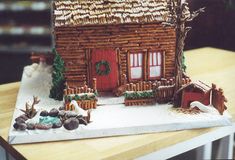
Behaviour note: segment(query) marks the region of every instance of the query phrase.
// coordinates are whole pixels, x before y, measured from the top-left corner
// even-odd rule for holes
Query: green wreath
[[[95,64],[96,68],[96,73],[99,75],[108,75],[110,72],[111,71],[110,66],[108,62],[104,60],[102,60],[100,61]],[[102,64],[105,68],[105,70],[101,70],[101,68]]]

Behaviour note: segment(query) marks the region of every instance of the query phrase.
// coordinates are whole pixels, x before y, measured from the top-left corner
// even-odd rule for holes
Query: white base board
[[[44,109],[49,110],[52,108],[62,106],[62,102],[48,98],[51,82],[51,78],[50,74],[51,70],[51,66],[33,64],[33,65],[25,67],[20,88],[17,99],[16,106],[13,117],[11,126],[10,128],[8,140],[10,144],[32,143],[37,142],[54,141],[100,137],[123,135],[127,135],[148,133],[170,131],[218,126],[231,125],[231,117],[226,111],[223,116],[206,113],[202,113],[194,115],[179,113],[174,112],[170,104],[162,105],[157,104],[149,106],[130,106],[126,107],[121,103],[125,102],[123,97],[118,98],[112,97],[102,97],[98,98],[98,102],[99,106],[91,112],[91,123],[86,126],[82,125],[79,125],[78,129],[69,131],[62,127],[58,129],[40,130],[36,130],[16,131],[13,127],[14,119],[23,113],[18,109],[24,109],[26,101],[32,100],[32,95],[38,96],[41,101],[36,107],[39,112]],[[33,118],[37,120],[39,116],[38,115]]]

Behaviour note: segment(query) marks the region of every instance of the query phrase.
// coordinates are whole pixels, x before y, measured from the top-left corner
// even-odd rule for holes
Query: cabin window
[[[161,52],[149,52],[149,79],[155,79],[161,77],[162,65],[162,56]]]
[[[142,79],[143,71],[143,53],[130,53],[130,75],[132,80],[141,79]]]

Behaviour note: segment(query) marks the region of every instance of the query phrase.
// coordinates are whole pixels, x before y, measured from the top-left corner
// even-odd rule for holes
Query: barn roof
[[[136,23],[153,22],[157,21],[159,22],[166,21],[169,12],[167,8],[167,0],[56,0],[54,3],[55,26],[63,26],[68,25],[72,26],[79,25],[104,24],[111,24],[132,23]]]
[[[192,89],[196,89],[203,93],[206,93],[211,90],[211,87],[204,83],[200,81],[195,81],[197,82],[192,82],[184,86],[176,92],[179,93],[183,91],[183,90]]]

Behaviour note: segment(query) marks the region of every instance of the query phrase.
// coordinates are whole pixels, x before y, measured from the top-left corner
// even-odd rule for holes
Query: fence
[[[64,88],[64,96],[70,96],[72,97],[76,95],[82,94],[86,94],[91,93],[96,94],[97,91],[96,86],[96,80],[94,77],[92,85],[93,87],[94,88],[89,88],[85,83],[83,87],[71,87],[67,86],[65,90]],[[79,106],[80,107],[86,110],[94,108],[96,108],[97,104],[97,99],[95,98],[93,99],[82,99],[76,100]],[[65,106],[66,110],[73,110],[75,109],[71,106],[69,106],[70,102],[69,100],[65,100]]]
[[[163,84],[156,88],[155,89],[156,98],[156,102],[161,103],[167,103],[171,101],[172,101],[173,95],[174,97],[175,82],[172,80],[168,81],[168,80],[163,83]],[[182,81],[182,86],[183,86],[191,82],[192,81],[188,78],[183,78]]]
[[[85,85],[82,87],[68,87],[65,89],[64,90],[64,95],[78,94],[85,93],[94,93],[94,89],[92,89],[87,87],[89,86]]]
[[[138,104],[141,105],[145,103],[150,103],[155,102],[162,103],[166,103],[171,101],[174,95],[174,91],[175,83],[174,78],[170,79],[163,79],[152,82],[151,81],[147,82],[143,82],[133,83],[126,84],[126,91],[136,91],[134,92],[141,91],[152,90],[155,94],[155,101],[146,99],[144,102],[144,99],[128,100],[127,103],[125,99],[125,104],[131,104],[129,103],[136,105]],[[183,78],[182,81],[182,85],[185,85],[191,82],[192,81],[188,78]]]
[[[154,104],[156,103],[154,102],[156,102],[154,98],[149,98],[145,99],[135,99],[131,100],[129,99],[125,99],[125,106],[141,105]]]
[[[91,109],[95,109],[97,106],[97,100],[77,100],[78,105],[85,110]],[[74,110],[74,107],[69,105],[70,103],[67,102],[65,105],[65,109],[68,110]]]
[[[224,110],[228,109],[227,108],[225,105],[225,102],[227,102],[227,100],[224,95],[223,90],[220,88],[217,89],[215,84],[212,84],[212,105],[218,110],[221,115],[223,114]]]
[[[174,89],[175,85],[170,85],[172,86],[161,86],[157,88],[156,88],[155,92],[156,102],[161,103],[166,103],[171,101],[174,95]]]

